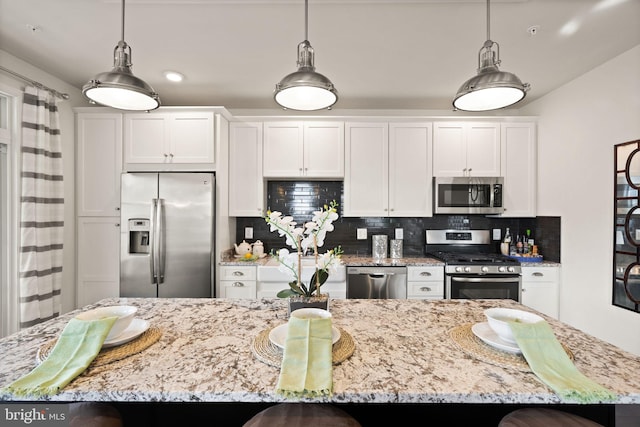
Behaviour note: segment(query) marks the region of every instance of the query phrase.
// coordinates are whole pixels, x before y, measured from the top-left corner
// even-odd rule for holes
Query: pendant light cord
[[[308,40],[308,0],[305,0],[305,40],[309,41]]]
[[[121,16],[122,14],[121,21],[121,41],[125,42],[124,41],[125,23],[125,0],[122,0],[122,9]]]
[[[490,0],[487,0],[487,40],[491,40],[490,37]]]

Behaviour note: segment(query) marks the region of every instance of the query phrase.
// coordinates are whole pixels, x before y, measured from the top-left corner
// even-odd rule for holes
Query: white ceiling
[[[406,109],[451,110],[451,100],[461,84],[476,73],[478,52],[487,37],[486,0],[309,0],[309,40],[316,53],[316,70],[330,78],[338,89],[340,98],[334,109]],[[126,5],[125,40],[132,48],[133,73],[148,82],[160,94],[162,105],[218,105],[233,109],[277,107],[272,98],[274,86],[282,77],[296,70],[296,48],[304,38],[304,0],[127,0]],[[532,86],[521,107],[640,43],[640,0],[492,0],[491,5],[490,37],[500,45],[501,70],[514,73]],[[112,52],[121,35],[121,0],[0,0],[0,49],[40,68],[78,88],[99,73],[110,70],[113,65]],[[162,78],[165,70],[179,71],[187,77],[181,84],[171,83]],[[538,26],[536,34],[532,36],[527,29]]]

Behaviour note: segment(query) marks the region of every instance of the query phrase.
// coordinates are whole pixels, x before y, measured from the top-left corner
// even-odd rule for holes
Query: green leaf
[[[287,298],[292,296],[301,295],[291,289],[286,289],[281,291],[280,291],[277,293],[277,297],[280,298]]]

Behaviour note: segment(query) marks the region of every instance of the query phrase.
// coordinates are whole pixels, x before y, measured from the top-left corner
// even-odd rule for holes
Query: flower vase
[[[318,308],[323,309],[329,311],[329,293],[324,293],[317,296],[292,296],[288,298],[288,315],[290,315],[292,311],[303,308]]]

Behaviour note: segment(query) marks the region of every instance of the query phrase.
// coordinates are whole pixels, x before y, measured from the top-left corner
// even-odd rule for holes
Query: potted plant
[[[281,298],[289,298],[289,312],[299,308],[313,306],[328,309],[328,294],[321,293],[321,287],[327,280],[331,271],[341,264],[341,256],[343,252],[340,246],[334,248],[322,254],[318,254],[318,248],[323,246],[326,233],[334,229],[333,223],[338,217],[336,201],[332,201],[329,206],[325,205],[318,211],[313,212],[312,220],[306,223],[301,227],[297,227],[291,216],[283,216],[281,212],[275,211],[268,211],[265,220],[270,227],[270,231],[277,231],[280,236],[285,237],[286,243],[293,251],[286,248],[271,252],[271,256],[277,259],[279,263],[279,270],[289,274],[292,279],[289,283],[289,288],[279,291],[277,296]],[[313,251],[315,271],[308,283],[302,283],[302,257],[309,251]]]

